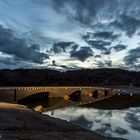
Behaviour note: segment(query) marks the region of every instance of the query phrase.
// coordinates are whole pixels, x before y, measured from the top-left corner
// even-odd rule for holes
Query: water
[[[139,140],[140,138],[140,107],[131,108],[122,110],[106,110],[90,108],[82,107],[72,107],[68,108],[51,111],[43,114],[47,114],[53,117],[59,118],[73,123],[79,125],[83,127],[101,134],[109,136],[125,138],[131,140]]]

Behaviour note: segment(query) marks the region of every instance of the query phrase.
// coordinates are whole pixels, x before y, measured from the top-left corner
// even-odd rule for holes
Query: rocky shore
[[[0,140],[121,140],[121,139],[105,137],[80,127],[72,124],[66,121],[55,118],[53,118],[49,116],[40,114],[41,113],[34,112],[26,108],[26,106],[17,105],[17,104],[0,103]]]

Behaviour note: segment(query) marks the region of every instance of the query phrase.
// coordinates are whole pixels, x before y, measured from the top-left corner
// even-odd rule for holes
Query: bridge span
[[[60,108],[62,107],[74,105],[85,104],[108,98],[112,96],[117,93],[117,92],[111,89],[112,88],[93,87],[76,87],[78,86],[72,87],[66,87],[68,86],[62,87],[58,87],[48,86],[46,87],[1,87],[0,90],[0,102],[7,102],[14,103],[25,104],[26,101],[35,103],[36,102],[42,101],[49,102],[48,109],[48,110],[56,108]],[[40,103],[36,104],[39,105],[39,104]],[[58,99],[57,101],[55,100]]]

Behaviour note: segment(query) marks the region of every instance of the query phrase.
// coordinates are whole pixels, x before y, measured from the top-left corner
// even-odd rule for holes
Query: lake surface
[[[106,110],[90,108],[82,107],[72,107],[68,108],[65,108],[48,112],[43,114],[47,114],[53,117],[59,118],[73,123],[79,125],[83,127],[101,134],[109,136],[125,138],[131,140],[139,140],[140,138],[140,107],[137,107],[120,110]]]

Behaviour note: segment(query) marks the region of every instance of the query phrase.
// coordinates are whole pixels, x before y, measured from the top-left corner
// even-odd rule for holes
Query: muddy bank
[[[95,133],[74,125],[66,121],[50,117],[50,116],[40,114],[32,111],[28,109],[24,106],[10,104],[0,103],[0,139],[3,140],[52,140],[95,140],[115,140],[117,139],[105,137]]]

